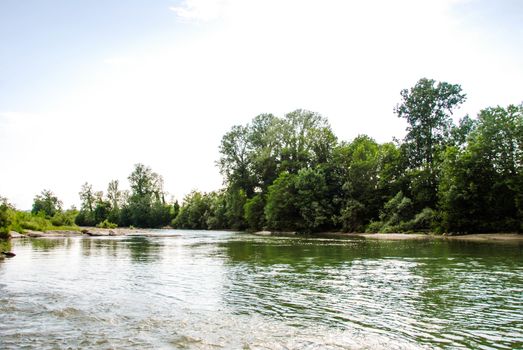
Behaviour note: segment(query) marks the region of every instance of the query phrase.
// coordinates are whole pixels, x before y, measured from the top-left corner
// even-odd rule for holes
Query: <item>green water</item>
[[[0,260],[0,349],[32,348],[153,349],[466,349],[523,349],[523,245],[519,243],[481,243],[437,240],[405,240],[401,241],[275,237],[262,237],[228,232],[176,231],[180,237],[108,237],[13,240],[9,248],[17,254],[16,258]]]

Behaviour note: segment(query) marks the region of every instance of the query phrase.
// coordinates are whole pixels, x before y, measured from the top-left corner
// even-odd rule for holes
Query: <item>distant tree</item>
[[[96,197],[95,193],[91,184],[85,182],[82,186],[79,194],[81,201],[81,205],[80,210],[78,214],[75,218],[75,223],[80,226],[93,226],[100,222],[96,220],[95,213],[96,201]]]
[[[177,228],[192,229],[208,229],[207,223],[210,213],[210,204],[209,197],[197,191],[193,191],[184,197],[183,203],[177,216],[173,222],[173,226]]]
[[[55,213],[60,212],[62,207],[62,202],[54,195],[52,191],[48,190],[43,190],[40,195],[35,196],[32,209],[32,213],[35,214],[42,212],[48,217],[52,217]]]
[[[123,204],[124,204],[122,191],[119,188],[119,180],[113,180],[109,182],[107,190],[107,201],[109,204],[109,211],[107,214],[107,219],[109,222],[118,224],[120,221],[120,210]]]
[[[91,184],[90,184],[86,182],[82,185],[80,193],[79,194],[81,201],[81,209],[89,212],[93,212],[94,208],[95,199],[95,195]]]
[[[170,216],[165,213],[170,213],[170,208],[165,202],[165,194],[163,188],[163,178],[159,175],[155,173],[148,167],[142,164],[136,164],[133,171],[128,178],[130,184],[131,190],[124,215],[128,220],[131,225],[138,227],[158,227],[170,224]]]
[[[0,196],[0,236],[7,233],[12,221],[10,216],[9,214],[9,210],[12,209],[11,205],[10,205],[5,197]]]

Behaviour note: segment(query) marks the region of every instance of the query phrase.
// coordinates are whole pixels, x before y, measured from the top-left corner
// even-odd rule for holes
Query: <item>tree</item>
[[[432,168],[434,160],[434,155],[443,144],[447,141],[451,131],[452,125],[452,121],[451,117],[454,109],[459,107],[465,100],[466,96],[459,85],[442,82],[437,83],[431,79],[421,78],[411,90],[405,89],[401,91],[402,101],[394,110],[400,118],[405,118],[409,124],[404,141],[408,146],[407,151],[409,161],[411,168],[424,167]]]
[[[207,222],[210,212],[210,204],[209,197],[197,191],[193,191],[184,197],[183,203],[177,216],[173,222],[173,226],[177,228],[194,229],[208,229]]]
[[[334,210],[332,204],[332,199],[330,195],[330,189],[327,183],[324,171],[319,165],[315,169],[307,168],[300,169],[295,179],[294,185],[296,193],[296,197],[294,201],[300,215],[300,219],[295,226],[300,230],[306,232],[315,232],[323,230],[327,230],[333,227]]]
[[[119,184],[118,180],[113,180],[109,182],[107,190],[107,198],[109,205],[109,212],[107,215],[107,219],[112,223],[119,223],[120,219],[120,209],[123,203],[124,205],[123,198],[123,194],[119,188]]]
[[[246,228],[246,223],[244,217],[244,207],[247,200],[247,196],[244,190],[242,189],[229,188],[226,193],[226,207],[225,216],[226,216],[229,228],[237,230],[241,230]]]
[[[244,208],[244,214],[245,220],[249,229],[254,231],[258,230],[262,230],[266,224],[264,211],[265,203],[265,199],[263,194],[259,193],[252,198],[246,201]]]
[[[301,219],[298,206],[296,204],[296,194],[295,181],[296,175],[286,172],[282,172],[279,176],[269,188],[267,198],[267,202],[264,211],[268,227],[272,229],[292,231],[298,229],[298,223]]]
[[[333,149],[336,143],[336,138],[333,133],[327,120],[319,114],[314,112],[299,109],[285,115],[282,133],[282,171],[288,171],[291,173],[296,173],[303,168],[311,167],[328,162],[331,157]]]
[[[438,157],[444,150],[445,146],[449,144],[453,124],[451,117],[454,109],[458,108],[465,100],[466,96],[459,85],[442,82],[437,83],[431,79],[422,78],[418,81],[414,87],[409,90],[405,89],[401,91],[402,102],[394,109],[398,116],[406,119],[409,124],[402,148],[408,161],[408,169],[416,171],[411,176],[416,179],[415,186],[411,193],[416,194],[421,193],[415,202],[418,208],[428,207],[436,207],[438,176],[437,171]]]
[[[440,229],[447,232],[469,232],[510,231],[523,230],[521,223],[523,216],[522,196],[523,189],[523,106],[511,105],[506,108],[498,107],[484,109],[480,113],[476,126],[469,136],[465,148],[451,147],[446,151],[439,191],[440,208],[442,212],[442,221]]]
[[[62,206],[62,202],[55,196],[51,190],[43,190],[40,195],[35,196],[32,209],[32,213],[35,214],[41,212],[45,213],[46,217],[52,217],[56,213],[61,211]]]
[[[91,184],[90,184],[86,182],[82,185],[79,195],[82,202],[81,205],[81,210],[85,210],[89,212],[93,212],[94,209],[95,195]]]
[[[165,193],[163,190],[163,178],[148,167],[142,164],[136,164],[133,171],[128,178],[130,184],[131,190],[125,210],[123,214],[126,219],[131,225],[139,227],[158,227],[170,224],[170,215],[165,214],[170,212],[170,208],[165,202]]]
[[[11,206],[8,202],[6,198],[0,196],[0,236],[2,236],[8,233],[8,229],[11,224],[11,218],[9,214],[9,210],[13,208]]]
[[[252,175],[255,181],[255,185],[263,194],[267,193],[268,187],[277,178],[280,171],[282,146],[282,133],[284,123],[282,119],[278,118],[271,114],[262,114],[255,117],[249,126],[249,139],[251,150],[249,157],[252,167]]]
[[[379,145],[372,139],[365,135],[360,135],[349,144],[344,145],[345,168],[344,173],[342,208],[338,220],[346,231],[360,231],[364,230],[364,226],[373,219],[377,218],[383,201],[378,185],[379,180],[380,150]]]
[[[326,182],[323,170],[319,167],[312,169],[303,168],[296,174],[292,174],[287,172],[281,173],[278,178],[269,188],[265,210],[267,225],[270,229],[308,232],[314,232],[333,227],[333,222],[334,212],[331,199],[329,193],[329,187]]]
[[[252,165],[250,156],[251,146],[249,140],[249,131],[248,127],[242,126],[233,126],[232,129],[223,136],[220,146],[220,150],[221,156],[218,162],[221,174],[224,176],[226,183],[230,186],[242,189],[249,195],[253,194],[254,188],[254,182],[251,170]]]

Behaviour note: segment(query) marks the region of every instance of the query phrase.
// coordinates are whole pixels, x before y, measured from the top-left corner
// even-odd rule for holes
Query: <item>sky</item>
[[[30,209],[34,196],[44,189],[51,189],[67,207],[80,204],[78,193],[82,184],[87,181],[97,190],[105,190],[110,180],[117,179],[124,187],[135,163],[143,163],[164,177],[165,188],[172,197],[180,200],[192,190],[211,191],[222,187],[222,178],[216,165],[221,137],[234,125],[247,123],[258,114],[271,113],[280,116],[299,108],[318,112],[328,119],[338,139],[349,141],[360,134],[366,134],[381,142],[403,137],[406,124],[394,114],[394,106],[400,102],[400,90],[411,87],[422,77],[461,85],[468,100],[455,115],[456,119],[468,114],[474,118],[483,107],[523,103],[523,2],[519,0],[228,0],[0,0],[0,194],[20,209]]]

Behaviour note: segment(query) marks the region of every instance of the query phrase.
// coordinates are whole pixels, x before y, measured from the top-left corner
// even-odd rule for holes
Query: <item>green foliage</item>
[[[96,227],[101,228],[113,229],[117,227],[118,225],[109,221],[106,218],[105,220],[96,225]]]
[[[407,197],[400,191],[392,198],[387,202],[385,204],[379,216],[380,221],[373,221],[366,231],[373,232],[377,232],[392,233],[405,231],[407,227],[406,223],[413,219],[413,204],[411,199]]]
[[[462,233],[479,232],[522,231],[520,222],[523,217],[522,205],[523,181],[523,106],[511,106],[506,108],[498,107],[485,109],[481,111],[475,128],[470,134],[465,148],[450,147],[445,154],[441,182],[439,188],[439,202],[441,210],[441,231]]]
[[[225,214],[229,228],[237,230],[241,230],[246,228],[246,224],[244,216],[244,207],[246,203],[247,199],[246,192],[242,189],[236,189],[230,188],[226,194],[226,198],[225,207],[226,209]]]
[[[185,197],[177,217],[172,221],[172,226],[176,228],[193,229],[207,229],[208,226],[207,222],[209,218],[211,205],[210,196],[201,193],[197,191],[193,191]]]
[[[53,193],[52,191],[48,190],[43,190],[40,195],[35,196],[32,209],[32,213],[35,214],[42,212],[48,217],[53,217],[56,213],[61,211],[62,203]]]
[[[75,224],[75,219],[79,212],[75,209],[69,209],[69,210],[62,212],[56,212],[55,214],[50,220],[53,226],[74,226]]]
[[[12,209],[6,198],[0,196],[0,238],[6,239],[9,231],[9,227],[10,227],[12,223],[12,219],[10,214],[10,210]]]
[[[405,138],[406,149],[409,161],[410,168],[427,167],[431,167],[438,149],[448,141],[452,128],[452,122],[451,118],[453,110],[457,108],[465,101],[466,97],[459,85],[442,82],[437,83],[431,79],[421,78],[411,90],[405,89],[401,91],[402,102],[394,109],[400,118],[405,118],[409,124]]]
[[[342,169],[343,177],[343,183],[342,187],[343,193],[341,200],[343,204],[339,216],[336,221],[342,224],[343,231],[361,231],[368,222],[378,217],[379,211],[383,203],[383,194],[379,187],[380,157],[381,154],[379,145],[372,139],[365,135],[360,135],[350,143],[342,145],[343,158],[344,169]]]
[[[453,126],[451,117],[454,109],[458,108],[465,100],[466,96],[459,85],[442,82],[437,83],[433,80],[424,78],[418,81],[414,87],[409,90],[405,89],[401,91],[402,101],[395,110],[399,118],[405,118],[409,124],[402,148],[407,161],[407,169],[413,171],[408,174],[413,183],[413,187],[409,192],[413,199],[417,208],[422,208],[426,206],[435,207],[437,202],[437,194],[439,166],[441,162],[440,155],[448,145],[452,143],[451,135],[453,130]],[[454,135],[459,142],[459,137],[463,138],[472,126],[466,120],[458,129],[454,128]]]
[[[295,181],[296,175],[286,172],[279,174],[279,176],[269,188],[268,193],[266,206],[264,211],[268,227],[272,229],[293,231],[297,229],[300,221],[299,209],[296,204],[296,196],[297,192],[295,186]]]
[[[320,167],[313,169],[308,168],[300,169],[295,179],[295,187],[296,193],[295,204],[298,209],[301,219],[297,226],[300,231],[309,232],[315,232],[323,230],[327,230],[333,227],[334,212],[330,197],[330,189],[327,183],[325,173]]]
[[[337,219],[337,223],[341,224],[343,232],[360,232],[364,231],[364,226],[366,221],[365,208],[363,204],[358,201],[353,199],[350,199],[346,201],[345,205],[342,209]]]
[[[64,212],[57,213],[50,219],[46,217],[45,213],[41,211],[37,214],[33,214],[30,212],[19,211],[12,207],[8,211],[8,216],[9,214],[11,224],[8,228],[9,231],[15,231],[20,233],[24,233],[24,230],[44,231],[55,230],[78,230],[78,227],[74,225],[74,221],[76,213],[76,209],[71,209]]]
[[[476,120],[464,115],[456,126],[452,121],[453,114],[467,98],[458,85],[421,78],[414,87],[401,91],[401,100],[394,111],[409,123],[403,140],[380,144],[368,136],[360,135],[350,142],[338,142],[327,120],[317,113],[299,109],[280,117],[269,114],[258,115],[249,124],[233,126],[221,139],[218,166],[226,184],[222,190],[208,193],[193,191],[185,197],[183,203],[166,203],[162,177],[143,164],[136,164],[129,178],[130,191],[121,191],[118,181],[110,181],[106,194],[96,191],[86,182],[79,193],[82,203],[79,211],[61,211],[61,203],[51,191],[44,191],[35,198],[32,214],[17,212],[4,201],[0,204],[0,230],[46,229],[59,225],[115,226],[160,227],[170,224],[175,228],[256,230],[267,229],[284,231],[313,232],[338,229],[351,232],[400,232],[423,231],[452,232],[523,231],[523,105],[485,108]]]
[[[266,224],[264,210],[265,204],[265,200],[263,194],[256,194],[255,196],[247,201],[244,207],[244,217],[249,229],[255,231],[263,229]]]

